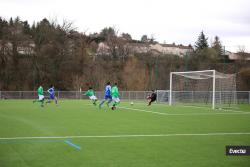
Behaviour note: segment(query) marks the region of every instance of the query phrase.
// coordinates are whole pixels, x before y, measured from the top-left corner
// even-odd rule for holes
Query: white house
[[[140,53],[149,53],[149,52],[153,54],[169,54],[176,55],[182,57],[193,51],[193,49],[191,45],[187,46],[171,44],[161,44],[157,43],[153,44],[145,43],[138,43],[134,42],[132,43],[126,43],[125,46],[126,47],[128,48],[131,54]],[[109,50],[109,46],[106,43],[102,42],[98,44],[97,55],[106,55],[110,54]]]

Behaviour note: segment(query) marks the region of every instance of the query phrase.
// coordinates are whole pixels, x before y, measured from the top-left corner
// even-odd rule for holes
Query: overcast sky
[[[218,35],[226,49],[232,51],[236,51],[240,48],[245,48],[246,51],[250,52],[250,0],[0,0],[0,16],[7,19],[18,16],[23,20],[28,20],[31,25],[35,21],[39,21],[46,17],[52,20],[57,19],[60,24],[63,19],[73,22],[78,31],[90,33],[98,32],[105,27],[114,27],[121,32],[129,33],[135,39],[139,39],[145,34],[149,36],[153,35],[156,40],[160,42],[182,44],[186,45],[190,44],[194,45],[200,32],[203,30],[208,39],[209,45],[213,38]]]

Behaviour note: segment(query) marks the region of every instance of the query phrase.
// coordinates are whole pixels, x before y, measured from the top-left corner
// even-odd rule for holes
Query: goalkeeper
[[[148,106],[150,106],[152,102],[156,101],[157,97],[157,95],[153,89],[151,94],[152,95],[150,95],[147,97],[148,101]]]
[[[120,103],[119,95],[118,86],[117,88],[117,83],[115,83],[111,90],[111,94],[113,103],[113,105],[111,109],[114,110],[115,110],[117,105]]]
[[[90,88],[89,86],[89,90],[83,94],[87,96],[88,96],[91,101],[92,101],[93,105],[96,105],[97,99],[98,98],[94,95],[94,91],[91,86]]]

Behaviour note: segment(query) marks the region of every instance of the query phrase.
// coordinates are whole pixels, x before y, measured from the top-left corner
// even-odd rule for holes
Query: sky
[[[208,43],[211,44],[215,36],[219,36],[223,46],[229,51],[235,52],[241,50],[250,52],[250,0],[0,0],[0,16],[6,19],[18,16],[23,20],[27,20],[31,24],[40,21],[45,17],[51,20],[56,20],[61,23],[65,20],[72,22],[78,31],[88,33],[100,32],[104,27],[113,27],[120,33],[129,33],[133,39],[141,40],[142,35],[152,36],[160,43],[171,43],[187,45],[189,44],[194,45],[201,31],[208,37]]]

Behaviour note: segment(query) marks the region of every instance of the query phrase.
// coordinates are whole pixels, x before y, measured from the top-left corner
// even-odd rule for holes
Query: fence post
[[[159,100],[159,92],[160,91],[156,90],[156,95],[157,93],[156,99],[157,97],[156,101],[158,104]]]
[[[250,92],[249,90],[249,94],[248,99],[250,105]]]
[[[130,101],[130,95],[131,97],[130,92],[129,90],[129,92],[129,96],[128,100]]]
[[[194,91],[192,91],[192,104],[194,101]]]

